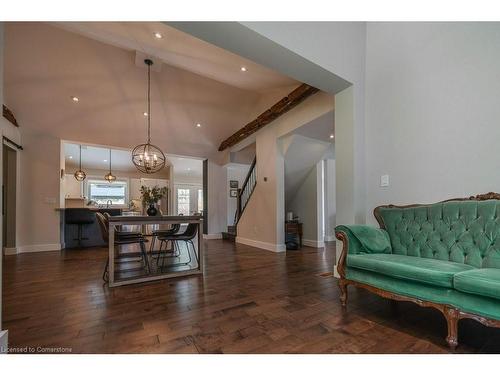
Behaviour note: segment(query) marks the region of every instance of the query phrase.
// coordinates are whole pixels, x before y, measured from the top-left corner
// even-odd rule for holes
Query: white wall
[[[349,100],[337,101],[338,93],[335,98],[336,106],[335,118],[337,174],[337,202],[349,202],[337,208],[337,216],[345,223],[363,223],[365,219],[365,129],[365,81],[366,23],[362,22],[243,22],[245,26],[298,54],[327,70],[351,82],[353,86],[341,93],[341,96],[350,96]]]
[[[323,160],[312,167],[304,180],[286,207],[286,211],[292,211],[294,216],[298,216],[303,226],[303,242],[305,246],[320,247],[324,246],[323,237],[322,219],[323,209],[322,185],[323,179]]]
[[[324,162],[324,168],[325,198],[324,202],[325,222],[324,221],[325,229],[324,231],[325,235],[325,241],[334,241],[335,239],[336,213],[336,204],[335,193],[336,189],[335,184],[336,184],[335,171],[335,159],[327,158]]]
[[[226,221],[227,215],[227,210],[226,206],[227,202],[226,197],[226,190],[225,185],[227,180],[225,168],[211,160],[208,160],[208,200],[207,204],[208,218],[208,232],[206,238],[222,238],[221,233],[227,230],[227,225]]]
[[[21,167],[19,213],[21,219],[18,226],[18,252],[23,252],[60,249],[60,222],[59,213],[55,209],[59,206],[60,188],[60,140],[49,135],[32,132],[25,128],[21,128],[23,145],[24,149],[20,155]]]
[[[491,191],[500,191],[500,156],[499,152],[500,136],[500,108],[499,104],[500,88],[500,23],[369,23],[367,31],[366,107],[367,185],[367,216],[370,223],[375,223],[371,211],[377,205],[387,203],[401,204],[434,202],[453,197],[463,197]],[[379,187],[381,174],[390,174],[390,186],[386,188]]]
[[[285,251],[284,240],[285,203],[284,194],[284,160],[279,142],[280,137],[328,112],[332,112],[334,106],[333,97],[324,93],[318,93],[304,101],[296,107],[256,133],[257,177],[257,182],[255,190],[238,224],[236,241],[269,250],[276,251]]]

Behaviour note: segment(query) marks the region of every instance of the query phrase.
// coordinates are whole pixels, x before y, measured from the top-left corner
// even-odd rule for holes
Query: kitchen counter
[[[78,225],[70,224],[66,224],[65,217],[65,212],[67,208],[60,207],[55,209],[55,210],[60,212],[60,218],[61,248],[66,249],[79,248],[77,239],[78,235]],[[105,242],[103,241],[100,228],[96,219],[94,223],[82,226],[82,237],[87,239],[82,240],[82,247],[84,248],[88,247],[105,246]],[[123,215],[125,216],[138,215],[141,213],[122,208],[104,207],[84,207],[95,212],[108,213],[112,216],[118,216]]]

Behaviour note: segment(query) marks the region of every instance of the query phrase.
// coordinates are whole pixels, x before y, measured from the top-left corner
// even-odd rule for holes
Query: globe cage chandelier
[[[151,66],[154,62],[149,59],[145,59],[144,61],[147,66],[148,72],[148,78],[147,101],[148,107],[147,114],[148,134],[147,143],[141,144],[135,147],[132,151],[132,161],[138,170],[144,173],[151,174],[158,172],[165,166],[166,158],[161,149],[151,143],[151,120],[152,116],[151,111],[151,102],[150,98],[151,88],[150,82],[151,72]]]
[[[74,174],[74,176],[77,181],[81,181],[85,180],[86,176],[86,174],[82,169],[82,148],[80,144],[79,146],[79,168]]]
[[[104,177],[104,179],[110,183],[116,180],[116,176],[113,175],[111,171],[111,149],[109,149],[109,173],[107,173]]]

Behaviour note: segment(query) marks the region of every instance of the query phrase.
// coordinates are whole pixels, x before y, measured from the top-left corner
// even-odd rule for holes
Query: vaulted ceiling
[[[152,72],[152,140],[167,153],[200,157],[219,157],[218,144],[300,84],[294,80],[160,23],[7,23],[5,30],[5,102],[15,114],[22,128],[45,133],[67,140],[121,147],[131,147],[146,140],[146,70],[140,61],[142,56],[154,57],[157,70]],[[155,31],[162,34],[161,40],[154,37]],[[71,96],[79,97],[79,102],[72,101]],[[240,70],[244,65],[246,72]]]

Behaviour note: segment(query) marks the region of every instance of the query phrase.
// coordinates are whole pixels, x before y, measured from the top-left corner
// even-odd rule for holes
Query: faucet
[[[107,200],[106,204],[106,208],[109,208],[112,203],[113,203],[111,199]]]

